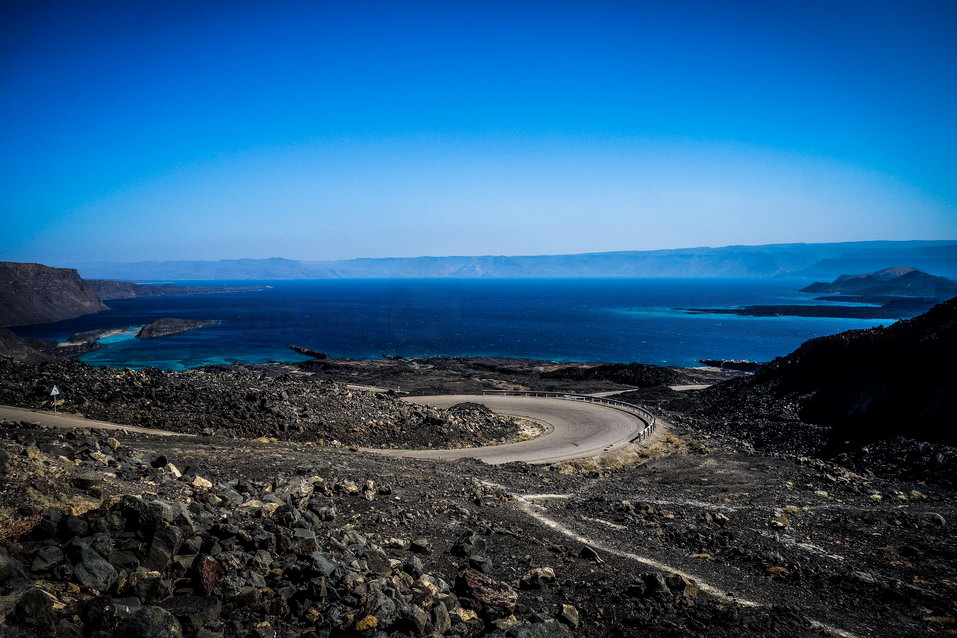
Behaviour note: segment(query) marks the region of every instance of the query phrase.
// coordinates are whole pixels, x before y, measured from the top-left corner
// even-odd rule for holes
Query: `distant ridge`
[[[84,277],[136,281],[312,279],[325,278],[523,278],[626,277],[770,277],[774,276],[833,277],[849,272],[871,272],[901,263],[946,276],[957,276],[957,240],[937,241],[879,241],[818,244],[774,244],[751,246],[706,247],[660,250],[529,256],[454,256],[399,258],[368,258],[332,261],[304,261],[280,258],[260,259],[233,259],[214,261],[158,261],[127,263],[100,263],[80,265],[78,269]],[[849,267],[860,263],[879,264],[868,268]]]

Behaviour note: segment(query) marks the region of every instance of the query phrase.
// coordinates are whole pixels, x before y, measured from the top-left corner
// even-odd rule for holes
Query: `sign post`
[[[57,401],[56,397],[61,393],[58,388],[55,384],[50,392],[50,396],[53,397],[53,403],[54,411],[56,414],[57,408]]]

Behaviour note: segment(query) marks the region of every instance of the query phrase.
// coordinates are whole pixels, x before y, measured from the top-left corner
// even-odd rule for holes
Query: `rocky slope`
[[[39,264],[27,263],[0,262],[0,326],[12,326],[52,322],[101,311],[107,308],[100,300],[91,286],[79,276],[75,269],[53,268]]]
[[[314,636],[468,636],[525,637],[606,636],[697,637],[790,636],[944,636],[956,614],[952,575],[957,564],[950,525],[957,513],[951,492],[934,487],[856,474],[832,463],[767,453],[681,428],[644,452],[640,465],[573,473],[564,467],[495,466],[389,459],[343,450],[213,437],[202,441],[87,431],[49,431],[24,424],[0,425],[0,637],[303,638]]]
[[[765,445],[827,454],[857,453],[862,446],[901,437],[929,444],[957,445],[957,431],[952,418],[957,412],[957,395],[952,391],[949,371],[957,354],[957,298],[938,305],[920,316],[885,327],[852,331],[810,340],[789,355],[775,359],[751,377],[728,381],[700,393],[695,413],[721,430],[739,434]],[[941,469],[951,474],[957,466],[952,448],[940,450]],[[957,475],[943,476],[939,479],[957,483]]]

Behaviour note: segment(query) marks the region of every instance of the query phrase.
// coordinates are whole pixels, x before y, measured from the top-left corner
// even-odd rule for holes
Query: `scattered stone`
[[[356,631],[363,631],[376,628],[378,625],[378,617],[371,615],[367,615],[360,619],[356,622],[355,627]]]
[[[549,567],[544,568],[536,568],[529,571],[520,579],[520,587],[523,589],[541,589],[544,585],[556,582],[556,575],[553,569]]]
[[[573,628],[578,628],[580,620],[578,610],[573,605],[567,604],[562,604],[558,619]]]
[[[684,576],[674,573],[665,577],[665,584],[671,592],[677,595],[692,598],[696,598],[700,591],[698,585],[692,580]]]
[[[202,489],[211,489],[213,486],[212,482],[200,476],[196,476],[191,482],[192,486]]]
[[[415,553],[428,554],[432,554],[432,545],[430,540],[425,538],[415,538],[410,545],[410,550]]]

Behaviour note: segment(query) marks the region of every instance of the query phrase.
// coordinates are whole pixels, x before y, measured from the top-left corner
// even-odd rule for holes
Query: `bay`
[[[132,332],[102,340],[104,347],[80,357],[90,365],[139,368],[149,366],[177,370],[210,364],[255,363],[304,360],[287,346],[303,346],[328,353],[332,357],[373,358],[385,353],[409,357],[438,356],[503,356],[565,361],[641,362],[663,365],[694,366],[702,358],[767,360],[788,353],[809,338],[886,323],[890,321],[806,317],[749,317],[687,314],[681,308],[722,308],[755,304],[823,303],[795,291],[808,283],[806,279],[479,279],[381,280],[325,279],[257,282],[176,282],[192,285],[247,285],[254,283],[271,286],[259,292],[167,296],[108,301],[111,310],[66,321],[16,329],[22,335],[63,340],[76,332],[101,328],[128,328],[132,330],[161,317],[220,320],[220,324],[155,340],[134,339]]]

